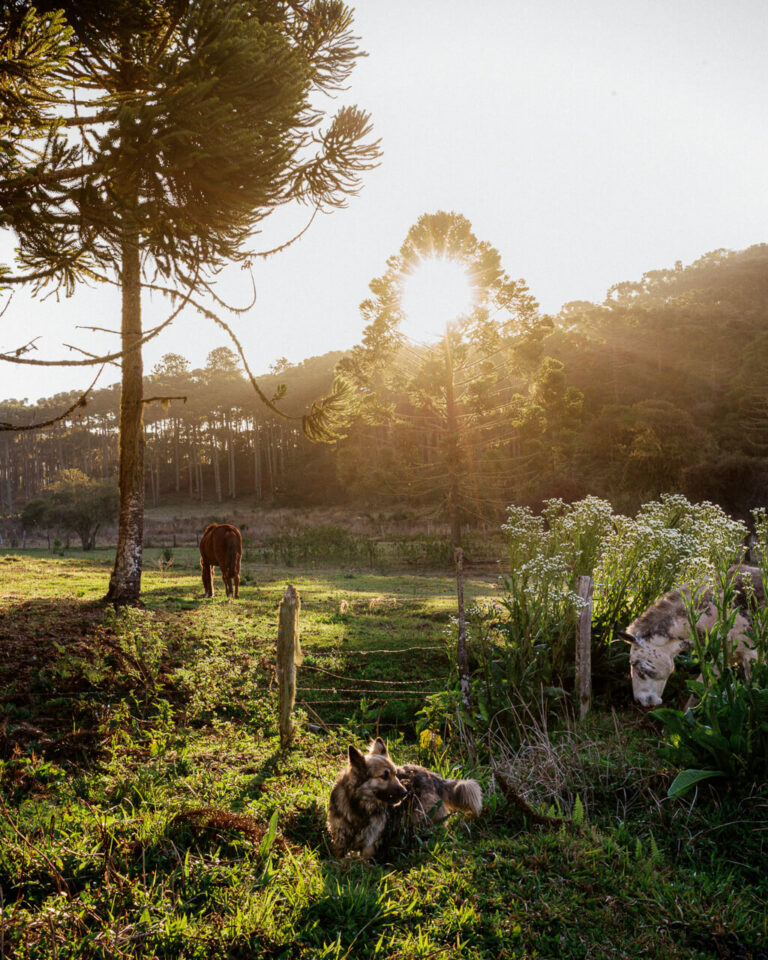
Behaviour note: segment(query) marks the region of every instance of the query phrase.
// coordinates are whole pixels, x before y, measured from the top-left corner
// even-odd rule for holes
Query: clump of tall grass
[[[573,715],[566,709],[555,729],[551,725],[546,703],[539,701],[527,705],[519,704],[510,708],[509,723],[515,734],[509,737],[507,730],[498,730],[488,735],[494,769],[514,784],[517,794],[534,809],[551,808],[556,815],[571,817],[580,804],[588,820],[599,813],[625,820],[630,809],[657,806],[668,785],[669,777],[659,772],[655,748],[638,740],[618,719],[615,713],[585,725],[574,721]]]

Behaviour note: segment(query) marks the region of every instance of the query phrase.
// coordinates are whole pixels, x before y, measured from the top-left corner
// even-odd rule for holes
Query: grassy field
[[[149,560],[144,582],[146,609],[116,616],[102,606],[111,555],[52,557],[36,550],[0,556],[0,957],[349,958],[768,957],[766,796],[730,799],[711,794],[692,807],[664,799],[672,774],[659,758],[654,726],[638,712],[596,713],[583,727],[562,726],[546,735],[534,724],[515,761],[515,774],[527,778],[527,795],[564,818],[561,825],[538,827],[503,799],[485,763],[470,767],[454,743],[431,755],[419,749],[415,724],[426,693],[445,688],[450,673],[449,632],[454,584],[450,576],[372,575],[355,570],[287,571],[246,565],[240,602],[203,600],[194,551],[176,550],[172,567],[163,573]],[[477,776],[485,789],[485,811],[474,823],[456,819],[427,835],[396,843],[376,862],[337,861],[330,853],[324,827],[327,798],[351,740],[362,746],[377,731],[387,738],[395,760],[419,760],[447,773]],[[278,602],[288,579],[302,594],[302,643],[307,655],[299,679],[299,732],[293,748],[281,752],[276,737],[273,657]],[[494,595],[494,583],[473,579],[466,588],[470,598]]]

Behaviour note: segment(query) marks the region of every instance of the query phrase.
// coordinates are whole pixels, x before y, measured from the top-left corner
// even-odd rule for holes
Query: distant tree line
[[[768,244],[738,252],[714,251],[689,266],[647,272],[640,281],[612,286],[603,304],[568,303],[556,317],[529,316],[519,337],[492,350],[470,344],[456,355],[457,422],[464,435],[461,462],[466,523],[498,520],[508,502],[536,505],[549,496],[571,501],[593,492],[627,512],[664,492],[681,492],[693,500],[710,499],[741,518],[768,496]],[[371,383],[377,414],[363,409],[347,421],[345,438],[333,444],[311,444],[301,433],[300,422],[276,419],[257,402],[229,349],[214,350],[204,368],[193,371],[182,356],[167,354],[145,383],[145,394],[181,395],[188,401],[147,407],[147,500],[154,504],[187,499],[217,502],[240,496],[262,504],[301,505],[351,503],[419,505],[445,517],[445,458],[449,454],[441,387],[445,364],[420,358],[408,347],[392,352]],[[95,392],[92,401],[69,420],[38,432],[0,434],[0,513],[16,513],[67,468],[77,468],[97,481],[115,478],[119,395],[116,387]],[[329,390],[341,352],[292,366],[280,362],[265,381],[276,396],[287,390],[282,407],[300,410]],[[0,402],[0,421],[24,422],[65,407],[75,393],[38,402]],[[348,372],[355,351],[340,364]]]
[[[148,405],[145,411],[147,504],[184,500],[220,502],[237,497],[251,497],[255,503],[324,503],[337,496],[332,449],[310,443],[302,433],[300,418],[289,420],[272,415],[254,396],[253,389],[240,372],[236,356],[226,347],[210,353],[205,368],[191,369],[186,358],[168,353],[145,380],[144,395],[174,395],[188,399]],[[11,515],[55,481],[62,470],[76,468],[94,480],[113,480],[117,477],[118,433],[120,393],[119,384],[93,393],[89,402],[68,420],[38,431],[0,433],[0,515]],[[285,412],[295,408],[298,412],[330,388],[334,366],[341,353],[332,353],[293,367],[280,360],[263,380],[264,389],[279,396],[286,389]],[[17,400],[0,401],[0,420],[20,424],[40,419],[39,413],[63,408],[74,394],[61,394],[34,404]]]

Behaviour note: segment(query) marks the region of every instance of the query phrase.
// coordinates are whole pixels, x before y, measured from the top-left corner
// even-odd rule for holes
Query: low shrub
[[[320,562],[339,562],[356,561],[358,554],[356,539],[345,528],[330,525],[301,530],[290,530],[272,537],[266,541],[266,551],[269,558],[290,567],[300,564],[316,564]]]

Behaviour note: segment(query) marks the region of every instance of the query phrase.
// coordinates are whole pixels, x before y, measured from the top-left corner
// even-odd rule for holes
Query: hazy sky
[[[717,247],[737,249],[768,240],[768,57],[768,4],[760,0],[479,0],[359,0],[355,25],[369,57],[359,63],[344,101],[369,109],[384,150],[382,166],[368,175],[362,192],[346,209],[318,219],[297,245],[255,266],[258,300],[250,314],[232,319],[255,370],[262,371],[280,355],[293,361],[357,343],[363,326],[358,310],[370,280],[384,272],[386,258],[397,251],[412,223],[423,213],[453,209],[469,218],[478,237],[495,245],[510,276],[524,278],[544,310],[554,312],[571,299],[602,300],[611,283],[639,277],[645,270],[689,262]],[[108,348],[116,339],[75,330],[75,324],[119,326],[119,299],[102,291],[88,291],[69,300],[34,303],[18,293],[0,321],[0,352],[42,333],[39,357],[62,356],[61,342],[75,343],[92,352]],[[91,369],[34,368],[1,364],[0,397],[39,397],[88,385]],[[226,343],[218,329],[190,312],[144,350],[147,371],[166,352],[182,353],[199,366],[212,348]],[[302,210],[281,213],[254,243],[254,249],[269,248],[298,230],[308,215]],[[243,302],[249,293],[245,275],[234,269],[219,285],[223,296]],[[145,301],[146,326],[165,316],[166,303]],[[6,262],[13,245],[6,239],[0,251]],[[117,379],[116,370],[105,371],[102,385]]]

